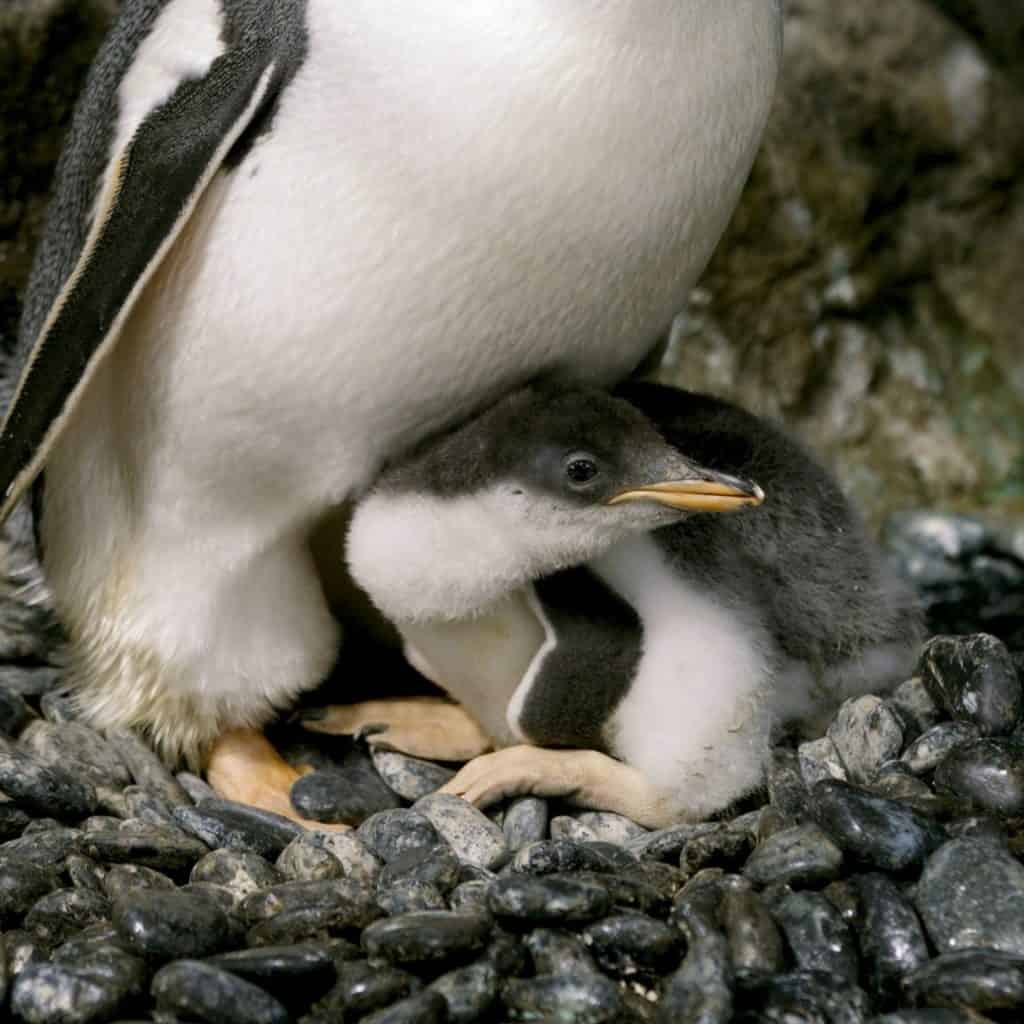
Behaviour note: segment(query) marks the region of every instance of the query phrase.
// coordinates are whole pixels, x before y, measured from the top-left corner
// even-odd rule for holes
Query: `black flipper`
[[[45,458],[101,359],[110,350],[135,301],[187,221],[202,194],[240,136],[268,103],[274,69],[270,40],[250,38],[218,57],[204,77],[182,82],[168,100],[152,111],[144,120],[129,143],[110,162],[104,177],[95,218],[78,262],[57,297],[25,363],[0,434],[0,518],[2,522],[42,468]]]

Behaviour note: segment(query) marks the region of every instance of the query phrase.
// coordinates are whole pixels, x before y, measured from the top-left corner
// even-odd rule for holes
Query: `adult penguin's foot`
[[[520,744],[481,756],[464,766],[440,791],[461,797],[479,807],[486,807],[501,800],[526,795],[565,799],[581,807],[619,813],[646,827],[653,828],[663,827],[677,820],[664,793],[655,788],[639,771],[598,751],[588,750],[554,750]]]
[[[301,724],[310,731],[338,735],[361,735],[371,748],[390,750],[430,760],[465,762],[493,749],[493,742],[473,717],[459,705],[438,697],[415,696],[361,702],[348,705],[336,705],[304,711],[299,717]]]
[[[261,732],[251,729],[235,729],[222,734],[215,742],[209,756],[206,772],[207,780],[219,796],[281,815],[312,829],[330,831],[346,831],[350,826],[326,824],[305,818],[298,814],[290,802],[291,787],[308,769],[297,769],[286,762]]]

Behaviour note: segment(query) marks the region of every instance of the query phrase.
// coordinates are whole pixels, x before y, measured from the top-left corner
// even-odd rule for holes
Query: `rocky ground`
[[[9,654],[0,671],[0,873],[0,1014],[25,1024],[154,1020],[224,1024],[521,1021],[782,1024],[948,1024],[1020,1021],[1024,1005],[1024,538],[987,531],[978,521],[933,515],[899,517],[887,529],[889,547],[921,589],[933,627],[989,631],[930,639],[917,673],[890,695],[861,697],[840,707],[825,738],[776,748],[767,789],[719,820],[649,831],[617,815],[577,810],[528,796],[483,814],[457,798],[434,794],[453,768],[281,726],[274,738],[291,759],[317,768],[296,786],[294,800],[305,813],[358,826],[346,833],[307,831],[289,821],[220,800],[196,776],[169,773],[143,743],[129,735],[103,739],[73,718],[59,668],[45,664],[46,640],[31,649],[25,638],[41,623],[0,614]]]

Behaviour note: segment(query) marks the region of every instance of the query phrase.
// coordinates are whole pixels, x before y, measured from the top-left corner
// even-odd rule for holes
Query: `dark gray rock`
[[[365,929],[362,936],[362,946],[371,958],[382,958],[390,963],[415,968],[439,966],[468,959],[484,947],[490,935],[492,927],[491,921],[484,915],[438,911],[431,911],[401,915],[375,922]]]
[[[743,865],[743,876],[756,885],[782,884],[811,885],[827,883],[838,877],[842,862],[842,851],[818,825],[806,824],[776,832],[758,846]]]
[[[104,893],[104,881],[105,873],[101,867],[90,858],[74,853],[68,855],[65,861],[65,869],[71,883],[74,888],[90,890],[97,893]]]
[[[941,955],[920,967],[904,979],[904,989],[911,1000],[919,1005],[956,1008],[969,1008],[982,1011],[1024,1009],[1024,958],[986,949],[968,949],[962,951]]]
[[[432,885],[443,893],[450,892],[459,882],[462,876],[462,866],[455,854],[447,844],[441,843],[431,848],[415,848],[388,863],[380,873],[377,886],[384,891],[402,881],[425,883]]]
[[[804,783],[808,786],[825,779],[838,779],[844,782],[847,778],[847,773],[836,747],[831,738],[826,736],[819,739],[802,743],[798,749],[799,770]]]
[[[621,910],[634,910],[644,914],[662,918],[666,917],[671,907],[672,892],[652,885],[647,874],[636,868],[628,868],[619,873],[578,872],[572,877],[599,885],[605,889],[609,896],[612,906]]]
[[[942,710],[933,698],[923,680],[918,675],[899,685],[888,698],[888,702],[896,713],[902,725],[905,741],[910,742],[940,722],[943,716]]]
[[[260,987],[285,1004],[308,1005],[323,996],[336,983],[336,972],[333,957],[325,944],[308,943],[277,947],[267,947],[234,951],[209,957],[204,961],[209,965],[226,971]]]
[[[447,1019],[450,1024],[470,1024],[483,1018],[497,999],[499,980],[498,972],[488,963],[476,963],[445,974],[432,982],[429,988],[443,996],[447,1005]]]
[[[899,994],[901,979],[927,962],[929,953],[921,924],[913,907],[894,884],[882,874],[869,874],[858,877],[855,882],[860,899],[860,947],[865,966],[866,977],[870,990],[883,999],[893,999]]]
[[[50,667],[38,667],[28,668],[4,663],[0,668],[0,689],[13,693],[30,700],[36,700],[61,684],[63,673],[61,669]]]
[[[135,864],[167,873],[176,878],[187,871],[210,850],[203,842],[188,835],[178,829],[144,824],[138,824],[115,831],[92,831],[83,833],[80,844],[81,852],[100,862]]]
[[[407,972],[386,964],[370,964],[366,959],[357,959],[341,963],[337,970],[337,981],[324,1001],[325,1011],[329,1020],[358,1019],[377,1010],[391,1005],[419,991],[422,987],[419,979]]]
[[[507,806],[502,827],[510,853],[515,853],[523,847],[546,838],[549,818],[548,804],[546,800],[531,795],[511,800]]]
[[[678,932],[664,923],[639,913],[627,913],[610,916],[587,927],[583,934],[584,940],[601,969],[613,976],[627,979],[637,975],[654,978],[672,971],[678,966],[682,953],[682,942]]]
[[[983,739],[962,744],[950,753],[935,770],[934,784],[937,791],[950,793],[965,800],[975,809],[1008,817],[1024,816],[1024,746],[1012,740]]]
[[[386,1009],[379,1010],[363,1018],[363,1024],[444,1024],[447,1019],[447,1002],[441,993],[430,990],[425,990],[399,1001]]]
[[[868,695],[848,700],[842,704],[828,730],[828,736],[832,741],[850,780],[856,783],[869,783],[882,764],[899,756],[903,746],[903,730],[896,715],[879,696]]]
[[[595,960],[580,936],[565,930],[541,927],[533,929],[523,940],[532,960],[534,972],[539,975],[547,974],[571,976],[583,972],[596,972],[598,968]]]
[[[0,803],[0,843],[4,843],[21,835],[31,819],[24,811],[10,803]]]
[[[11,1007],[16,1019],[28,1024],[92,1024],[113,1019],[123,1006],[143,991],[145,982],[145,968],[141,961],[124,955],[91,960],[79,965],[64,963],[28,964],[15,979],[11,993]]]
[[[809,819],[808,808],[809,804],[808,789],[801,775],[798,754],[794,751],[784,748],[773,748],[767,775],[767,783],[770,802],[772,806],[786,821],[790,825],[802,823]]]
[[[240,914],[251,925],[288,913],[306,910],[315,910],[332,915],[328,919],[336,926],[354,928],[363,927],[380,916],[374,902],[373,889],[349,879],[331,879],[327,880],[288,882],[266,888],[252,894],[244,899],[240,907]]]
[[[289,1016],[284,1006],[257,986],[224,970],[192,960],[181,960],[163,967],[153,978],[152,993],[160,1009],[177,1013],[188,1019],[196,1019],[213,1024],[288,1024]]]
[[[733,1015],[733,972],[726,940],[719,932],[709,929],[694,937],[680,968],[665,982],[656,1017],[658,1024],[728,1024]]]
[[[513,1019],[571,1021],[575,1024],[604,1024],[615,1020],[623,1009],[622,996],[614,983],[597,973],[572,976],[554,975],[541,975],[528,979],[511,979],[504,982],[501,988],[501,998]]]
[[[62,943],[70,936],[90,925],[108,921],[110,917],[110,903],[105,896],[95,892],[79,889],[58,889],[38,899],[25,916],[24,927],[40,937],[43,941],[52,946]]]
[[[308,832],[299,835],[288,844],[278,857],[275,866],[282,876],[289,880],[312,880],[342,877],[343,873],[342,866],[332,853],[327,850],[317,834]]]
[[[403,878],[379,889],[375,903],[386,916],[395,916],[416,912],[448,909],[444,894],[437,886],[414,878]]]
[[[472,880],[457,885],[449,895],[449,905],[452,910],[460,911],[490,913],[487,909],[487,897],[490,887],[490,881]]]
[[[219,800],[206,800],[201,807],[178,805],[173,810],[175,821],[182,828],[212,849],[224,848],[255,853],[269,859],[278,857],[288,844],[304,831],[301,825],[280,815],[231,801]]]
[[[454,771],[428,761],[397,752],[378,749],[374,749],[372,753],[373,763],[381,777],[393,792],[403,799],[413,802],[434,793],[454,777]]]
[[[920,862],[945,839],[941,828],[929,819],[895,801],[879,797],[837,781],[823,781],[811,788],[811,805],[815,818],[832,839],[853,861],[884,870],[900,871]]]
[[[927,730],[908,746],[899,760],[913,773],[920,775],[933,771],[944,758],[957,747],[979,736],[978,728],[973,723],[963,722],[943,722]]]
[[[19,921],[26,911],[38,900],[58,887],[60,881],[55,871],[35,864],[8,853],[0,852],[0,928],[7,928]]]
[[[320,844],[341,864],[343,876],[370,885],[374,884],[380,873],[382,865],[381,861],[353,831],[334,832],[324,831],[317,831],[312,833]]]
[[[753,1019],[761,1024],[789,1024],[796,1021],[826,1024],[863,1024],[870,1012],[870,1001],[865,992],[857,986],[840,984],[834,975],[820,972],[794,971],[767,979],[744,993],[744,1003],[757,1013]],[[740,1020],[745,1022],[751,1018],[740,1014]]]
[[[137,785],[126,787],[119,795],[125,816],[160,826],[178,827],[173,811],[173,807],[159,795]],[[117,797],[112,801],[104,801],[105,806],[112,811],[117,812]]]
[[[258,854],[235,850],[221,849],[206,854],[195,863],[189,877],[192,883],[211,883],[228,889],[239,902],[256,892],[283,883],[285,879],[279,870]]]
[[[550,838],[556,840],[568,840],[583,843],[597,840],[596,833],[580,822],[574,817],[567,815],[558,815],[550,819],[549,830]]]
[[[5,737],[0,737],[0,790],[19,806],[33,815],[75,821],[92,814],[98,805],[96,791],[90,784],[77,778],[69,771],[57,766],[49,766],[29,754]]]
[[[192,802],[197,805],[208,799],[217,799],[217,794],[205,780],[190,772],[177,772],[175,779]]]
[[[711,866],[720,866],[727,870],[732,870],[742,865],[754,849],[756,838],[754,834],[744,829],[736,829],[729,823],[688,840],[684,847],[680,856],[679,866],[684,873],[691,874]]]
[[[388,863],[414,849],[424,850],[434,848],[441,840],[439,833],[428,819],[416,810],[408,809],[396,809],[377,812],[361,824],[356,834],[366,847],[384,862]]]
[[[651,831],[629,840],[624,844],[626,848],[642,859],[677,863],[685,845],[690,839],[713,830],[717,826],[711,823],[682,824]]]
[[[108,738],[137,784],[158,796],[172,806],[191,804],[189,796],[155,753],[141,738],[131,733],[122,732]]]
[[[648,830],[623,815],[605,811],[584,811],[575,813],[576,820],[590,830],[598,841],[622,845],[632,839],[636,839],[648,834]]]
[[[291,803],[299,813],[313,821],[358,825],[376,813],[399,805],[399,798],[381,782],[379,786],[362,779],[353,780],[350,775],[336,769],[330,768],[307,773],[295,782],[290,793]]]
[[[113,923],[126,947],[149,959],[163,960],[206,956],[223,950],[230,935],[230,926],[227,916],[219,906],[189,893],[150,889],[134,891],[114,904]]]
[[[831,902],[819,892],[792,892],[774,906],[773,913],[785,936],[799,970],[826,972],[849,983],[857,983],[859,964],[856,940],[851,930]]]
[[[1024,957],[1024,867],[1007,852],[990,841],[975,839],[955,839],[946,843],[930,856],[917,886],[914,901],[931,941],[941,954],[971,947],[981,946]]]
[[[544,840],[522,847],[515,855],[512,862],[512,871],[519,873],[537,875],[581,871],[592,871],[605,872],[615,870],[616,866],[609,858],[604,849],[598,843],[578,843],[568,840]]]
[[[447,794],[434,794],[421,798],[413,808],[426,817],[463,862],[491,869],[501,866],[508,858],[509,852],[502,830],[470,803],[458,797]]]
[[[969,636],[941,636],[932,638],[925,646],[918,671],[935,700],[956,720],[973,722],[984,736],[1000,736],[1011,732],[1024,711],[1024,692],[1011,656],[1004,643],[996,637],[982,633]]]
[[[912,774],[902,762],[892,762],[882,768],[868,789],[872,794],[895,801],[932,819],[946,820],[965,810],[963,802],[948,795],[935,793],[928,783]]]
[[[720,906],[720,919],[727,938],[730,958],[735,976],[745,979],[756,979],[782,971],[785,965],[785,952],[783,940],[775,921],[760,895],[756,891],[731,888],[724,892]]]
[[[612,903],[604,886],[566,876],[535,877],[520,875],[511,875],[500,879],[493,884],[488,899],[488,908],[498,919],[537,925],[553,924],[588,923],[606,915]]]

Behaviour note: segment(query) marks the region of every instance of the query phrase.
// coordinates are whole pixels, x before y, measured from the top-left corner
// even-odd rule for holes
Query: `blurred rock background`
[[[786,69],[766,142],[734,222],[677,328],[662,374],[667,380],[737,398],[757,411],[782,418],[825,453],[877,524],[889,510],[911,507],[980,512],[1000,523],[1024,519],[1024,178],[1024,2],[1016,0],[869,0],[847,5],[823,0],[788,0]],[[0,338],[10,340],[64,126],[91,56],[117,6],[116,0],[1,0],[0,5]]]

